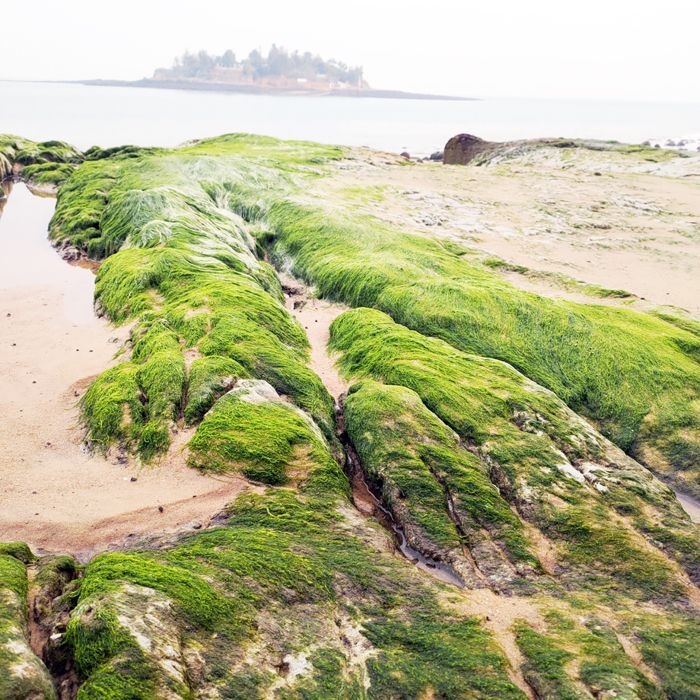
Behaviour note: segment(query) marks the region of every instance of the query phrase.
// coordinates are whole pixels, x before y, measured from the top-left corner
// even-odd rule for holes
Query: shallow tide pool
[[[8,196],[5,204],[0,210],[0,289],[10,289],[24,286],[45,285],[55,285],[63,296],[63,307],[65,316],[75,324],[87,324],[94,318],[93,303],[95,276],[91,271],[66,263],[48,241],[48,226],[55,208],[55,198],[35,195],[24,184],[6,181],[1,185]]]

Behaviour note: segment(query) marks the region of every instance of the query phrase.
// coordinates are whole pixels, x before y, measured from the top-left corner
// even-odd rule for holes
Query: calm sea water
[[[637,143],[647,139],[678,139],[700,134],[700,104],[679,104],[557,100],[498,99],[463,102],[407,100],[264,96],[134,88],[100,87],[53,83],[0,82],[0,133],[13,133],[35,140],[61,139],[84,149],[95,144],[105,147],[130,143],[139,145],[174,146],[187,140],[235,132],[259,133],[282,138],[371,147],[394,152],[408,151],[413,155],[425,155],[442,149],[449,138],[465,131],[489,140],[505,140],[542,137],[592,138]]]

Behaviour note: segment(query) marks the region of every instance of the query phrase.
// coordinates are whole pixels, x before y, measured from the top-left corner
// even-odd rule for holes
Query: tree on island
[[[154,72],[154,79],[161,80],[188,79],[260,83],[273,81],[277,79],[287,79],[303,83],[307,82],[314,84],[325,83],[352,86],[370,87],[363,79],[363,66],[349,66],[335,59],[325,60],[321,56],[306,52],[302,54],[297,51],[291,53],[284,49],[273,44],[266,57],[257,49],[251,51],[247,58],[238,61],[234,52],[229,49],[219,56],[213,56],[203,50],[195,54],[186,51],[182,56],[176,58],[171,69],[160,68]]]

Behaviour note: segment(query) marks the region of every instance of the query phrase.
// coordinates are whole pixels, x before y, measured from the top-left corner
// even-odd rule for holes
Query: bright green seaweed
[[[452,498],[453,520],[463,507],[473,521],[487,530],[515,558],[526,559],[519,521],[513,519],[508,503],[514,504],[523,519],[534,524],[549,536],[565,541],[570,564],[583,566],[587,577],[605,587],[604,577],[612,575],[614,589],[623,582],[632,596],[679,595],[662,559],[643,550],[616,520],[615,513],[625,516],[658,507],[664,514],[664,527],[659,524],[655,539],[696,581],[700,581],[700,559],[683,540],[683,536],[697,542],[697,532],[670,492],[643,469],[608,445],[556,398],[501,362],[462,353],[443,341],[425,337],[393,322],[388,316],[375,310],[357,309],[341,315],[331,326],[331,347],[344,353],[339,363],[350,376],[371,377],[395,386],[381,386],[363,381],[352,388],[347,404],[346,422],[354,443],[372,476],[375,468],[387,472],[393,460],[401,460],[404,472],[417,454],[426,464],[423,478],[439,483]],[[472,443],[481,462],[451,435],[451,428],[464,440]],[[646,533],[649,521],[640,516],[634,524],[639,533]],[[447,507],[437,502],[428,509],[431,519]],[[462,519],[465,541],[469,541],[469,520]],[[418,490],[415,505],[422,504],[427,494]],[[552,501],[552,495],[564,502],[565,508]],[[478,564],[480,555],[471,554]],[[499,486],[494,492],[491,480]]]
[[[700,371],[694,326],[625,311],[548,300],[516,290],[477,262],[465,262],[462,250],[388,228],[325,195],[322,184],[348,149],[244,135],[231,135],[171,149],[93,149],[60,189],[50,238],[104,261],[97,280],[97,308],[114,322],[134,324],[122,361],[99,377],[81,399],[82,417],[95,447],[119,445],[152,460],[168,448],[171,434],[186,424],[198,426],[189,446],[190,464],[203,471],[238,472],[256,484],[256,492],[241,494],[215,527],[125,552],[102,555],[89,564],[73,600],[65,643],[82,683],[77,700],[223,697],[261,699],[389,698],[393,700],[524,698],[508,674],[506,658],[478,619],[444,606],[448,587],[426,581],[393,556],[378,528],[352,510],[335,425],[335,403],[308,365],[308,342],[301,327],[284,308],[281,286],[266,257],[315,286],[318,294],[361,307],[341,316],[332,326],[332,348],[342,353],[341,368],[355,383],[345,403],[345,426],[369,482],[378,489],[414,548],[452,566],[470,588],[483,587],[564,611],[538,632],[524,622],[512,628],[525,661],[520,671],[541,698],[620,697],[631,700],[698,698],[690,587],[680,573],[700,581],[699,536],[667,488],[604,439],[563,404],[587,414],[626,450],[660,455],[694,479]],[[660,681],[650,680],[631,663],[616,635],[627,634]],[[555,551],[553,565],[539,556],[542,539]],[[617,619],[614,626],[597,618],[600,612]]]
[[[320,295],[355,305],[373,306],[390,314],[395,320],[427,335],[443,338],[462,350],[504,360],[563,399],[569,406],[596,421],[596,425],[619,446],[676,475],[686,489],[700,493],[692,455],[700,433],[700,375],[698,341],[693,334],[651,316],[621,309],[550,300],[516,289],[477,263],[470,263],[432,241],[391,228],[319,193],[314,197],[314,181],[332,172],[327,163],[344,156],[343,149],[242,135],[232,135],[132,158],[109,158],[84,165],[61,190],[51,237],[88,247],[89,254],[98,258],[115,252],[123,246],[149,248],[165,244],[165,251],[196,245],[197,240],[217,238],[232,225],[231,211],[241,216],[278,264],[291,266],[294,273],[317,287]],[[236,250],[211,255],[270,288],[270,274],[244,252],[245,235],[237,234]],[[129,306],[129,299],[120,298],[120,310]]]

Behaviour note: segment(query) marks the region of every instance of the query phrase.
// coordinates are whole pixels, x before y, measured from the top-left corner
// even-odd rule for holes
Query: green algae
[[[238,469],[249,479],[272,485],[286,484],[288,480],[287,467],[293,463],[295,472],[300,472],[303,476],[319,462],[329,459],[326,444],[319,430],[303,412],[279,399],[270,385],[261,381],[244,380],[233,390],[217,402],[205,418],[189,444],[191,465],[203,471],[209,470],[221,472]]]
[[[46,164],[34,164],[24,167],[21,172],[22,179],[27,182],[33,185],[51,185],[58,186],[62,184],[72,175],[75,170],[75,166],[70,164],[60,163],[48,163]]]
[[[329,439],[333,439],[334,413],[333,401],[320,380],[305,364],[306,356],[296,348],[286,345],[273,333],[257,326],[253,322],[232,316],[222,316],[217,320],[208,336],[199,343],[200,353],[227,356],[240,364],[251,376],[269,382],[278,393],[293,397],[296,403],[314,418]]]
[[[538,697],[548,700],[583,700],[586,696],[581,690],[577,688],[564,668],[565,664],[574,658],[574,654],[563,649],[545,636],[539,634],[525,624],[520,624],[515,627],[516,639],[518,646],[526,660],[523,670],[523,674],[529,685],[535,689]]]
[[[695,700],[700,697],[700,651],[698,647],[700,643],[699,626],[696,619],[684,619],[672,615],[665,623],[660,625],[654,621],[647,619],[638,622],[636,629],[639,649],[645,661],[660,677],[667,697]]]
[[[270,472],[270,457],[279,456],[273,475],[301,466],[296,444],[302,444],[304,473],[295,490],[279,489],[241,495],[231,507],[226,525],[179,538],[155,549],[101,555],[87,566],[76,606],[70,620],[68,638],[83,682],[80,698],[152,697],[168,686],[176,697],[188,698],[207,691],[225,697],[262,698],[273,683],[280,685],[276,696],[290,699],[361,698],[416,698],[432,691],[441,697],[523,698],[522,693],[507,679],[505,659],[477,620],[446,616],[432,587],[414,577],[409,566],[376,549],[363,526],[349,520],[348,481],[330,452],[319,429],[299,409],[276,398],[273,389],[260,380],[243,380],[208,412],[201,427],[218,414],[237,409],[258,420],[254,426],[245,426],[235,438],[243,442],[234,459],[246,469]],[[204,665],[191,676],[189,688],[179,687],[157,659],[164,631],[181,646],[181,658],[189,659],[194,650]],[[286,655],[305,655],[308,671],[289,680],[260,658],[260,652],[273,655],[281,669]],[[355,662],[339,627],[353,631],[370,652],[368,661]],[[140,616],[159,620],[148,649],[135,640]],[[280,410],[283,418],[268,419],[257,411]],[[226,431],[220,429],[213,438],[224,440]],[[228,420],[226,427],[241,426],[240,421]],[[280,436],[288,441],[278,452]]]
[[[3,586],[23,599],[26,598],[28,587],[25,566],[21,561],[10,555],[4,554],[0,554],[0,572],[2,575]]]
[[[631,449],[636,440],[656,444],[664,454],[664,433],[678,430],[678,414],[689,428],[698,428],[697,398],[700,387],[700,371],[693,353],[686,352],[689,335],[652,317],[628,310],[547,299],[517,289],[477,265],[452,255],[435,242],[388,228],[374,219],[294,193],[269,199],[266,209],[260,207],[260,195],[243,186],[231,194],[231,208],[264,225],[266,243],[274,259],[316,287],[321,296],[353,305],[373,306],[387,312],[396,320],[424,334],[444,339],[462,350],[507,361],[535,381],[552,390],[573,408],[595,420],[604,434],[626,450]]]
[[[239,363],[226,357],[214,355],[197,359],[192,364],[189,374],[187,404],[184,415],[187,423],[192,424],[198,423],[219,398],[235,384],[238,379],[248,377],[247,373]]]
[[[377,307],[405,325],[430,336],[442,338],[459,349],[508,362],[536,382],[552,390],[573,409],[589,417],[614,443],[644,459],[645,446],[669,463],[673,449],[671,441],[683,430],[692,442],[700,443],[700,374],[696,348],[687,331],[650,316],[622,309],[545,299],[517,289],[495,275],[435,242],[392,229],[342,203],[342,199],[332,204],[314,195],[313,183],[331,172],[328,164],[348,154],[341,148],[238,134],[202,141],[178,149],[140,154],[134,158],[109,158],[84,164],[62,189],[52,227],[53,240],[69,240],[96,257],[108,256],[125,246],[152,249],[165,244],[168,252],[220,238],[219,232],[233,227],[232,211],[249,233],[236,232],[236,249],[209,256],[271,288],[271,276],[260,262],[245,253],[246,236],[252,232],[276,261],[315,286],[321,296],[351,304]],[[88,179],[101,183],[102,202],[94,190],[78,195],[73,185]],[[692,468],[684,480],[692,492],[697,474]],[[131,300],[121,298],[120,309]]]
[[[143,147],[131,145],[123,145],[104,149],[98,146],[92,146],[84,152],[85,160],[92,161],[107,159],[138,158],[148,155],[158,154],[167,152],[167,150],[162,148],[148,147]]]
[[[25,564],[29,564],[34,562],[36,558],[32,553],[29,547],[24,542],[10,542],[6,543],[0,543],[0,555],[4,555],[15,558]]]
[[[79,150],[69,144],[59,141],[50,141],[37,143],[25,141],[16,145],[16,155],[15,160],[22,165],[27,166],[38,164],[55,163],[66,163],[79,164],[83,162],[84,156]]]
[[[690,640],[680,629],[678,615],[672,612],[661,620],[652,616],[645,618],[632,618],[616,630],[607,622],[593,615],[586,615],[575,622],[568,616],[552,610],[547,616],[547,634],[537,632],[524,622],[518,620],[514,626],[517,643],[526,659],[523,669],[525,676],[542,697],[590,697],[617,697],[627,700],[659,700],[663,698],[692,697],[695,670],[684,662],[683,655],[670,644],[667,648],[660,638],[666,636],[670,640],[681,638],[686,645]],[[657,654],[664,658],[665,666],[658,680],[652,673],[659,670]],[[636,647],[636,652],[629,656],[621,641],[627,634],[626,644]],[[571,671],[573,660],[577,659],[576,687],[572,682]]]
[[[74,650],[76,671],[84,681],[78,692],[78,700],[120,700],[125,697],[131,700],[146,700],[160,696],[164,685],[176,697],[191,698],[184,684],[168,683],[169,678],[126,629],[119,618],[113,602],[107,595],[93,597],[88,604],[78,606],[68,627],[66,641]],[[136,603],[133,593],[130,602]]]
[[[488,471],[475,455],[462,448],[458,436],[436,416],[425,407],[416,393],[403,387],[387,386],[365,380],[351,388],[345,409],[346,425],[367,477],[382,488],[383,499],[403,528],[410,546],[431,558],[448,561],[468,583],[476,583],[469,563],[461,552],[462,544],[470,550],[471,556],[494,588],[509,588],[525,582],[503,565],[501,549],[513,563],[539,568],[539,562],[528,550],[521,523],[490,481]],[[496,548],[484,534],[484,528],[492,538]]]
[[[425,337],[400,326],[379,311],[357,308],[338,317],[331,327],[331,348],[343,353],[339,360],[342,371],[363,381],[351,387],[346,406],[346,422],[369,479],[380,473],[384,484],[399,483],[400,493],[390,493],[386,500],[394,512],[408,511],[409,536],[412,522],[435,535],[435,516],[446,511],[428,469],[415,458],[438,446],[438,434],[457,450],[462,449],[450,429],[474,444],[491,469],[480,469],[486,489],[491,476],[500,489],[491,496],[508,499],[521,517],[560,545],[556,566],[558,585],[583,595],[582,600],[624,611],[632,600],[654,601],[668,612],[639,622],[626,618],[637,639],[657,639],[655,631],[669,615],[676,620],[675,606],[686,595],[664,553],[672,557],[697,581],[698,530],[688,522],[665,489],[640,467],[619,468],[601,490],[562,476],[560,464],[567,458],[590,476],[585,464],[609,465],[612,455],[604,442],[553,397],[504,364],[460,353],[442,341]],[[553,626],[543,635],[524,625],[516,626],[516,638],[526,660],[522,673],[540,697],[587,698],[583,685],[594,695],[607,691],[624,698],[649,700],[666,696],[632,664],[610,626],[592,619],[583,627],[569,623]],[[646,662],[666,663],[664,687],[692,687],[694,670],[669,653],[642,651]],[[576,659],[580,667],[577,685],[567,663]],[[537,579],[535,585],[557,596],[551,584]],[[426,514],[410,509],[421,502],[426,504]],[[509,477],[504,483],[498,472],[505,467]],[[425,482],[414,485],[416,468]],[[487,573],[478,553],[472,558]],[[658,550],[642,545],[642,536]],[[633,518],[626,524],[616,513]]]
[[[533,270],[524,266],[509,263],[499,258],[487,258],[482,260],[482,264],[491,269],[514,272],[535,280],[541,280],[570,292],[576,292],[592,297],[605,299],[610,298],[626,299],[634,296],[629,292],[619,289],[611,289],[578,280],[567,275],[549,271]]]
[[[304,486],[301,494],[286,489],[239,497],[231,509],[228,525],[188,536],[160,550],[101,555],[87,567],[80,600],[70,622],[70,635],[88,689],[99,679],[106,697],[116,697],[121,688],[118,673],[108,673],[120,660],[129,659],[129,675],[142,679],[144,686],[134,697],[147,697],[148,685],[160,671],[124,636],[125,628],[106,613],[98,626],[87,612],[129,586],[149,589],[173,602],[184,648],[196,648],[206,663],[207,673],[194,682],[199,690],[215,689],[224,697],[259,697],[280,675],[246,655],[251,644],[273,645],[279,657],[306,652],[310,671],[280,686],[279,696],[290,699],[353,698],[415,698],[433,689],[437,697],[523,698],[522,694],[507,678],[504,659],[477,621],[456,617],[447,619],[430,588],[417,580],[405,581],[404,566],[391,556],[381,555],[347,529],[348,523],[333,505],[345,498],[343,482],[332,486],[321,475]],[[364,664],[352,666],[338,630],[341,616],[351,626],[362,620],[361,633],[372,652],[367,667],[369,689],[362,681]],[[329,457],[319,471],[339,472]],[[268,630],[270,611],[281,623]],[[137,592],[127,598],[140,607]]]
[[[33,653],[29,645],[29,634],[27,626],[27,607],[26,600],[28,589],[28,582],[25,562],[34,560],[27,546],[20,543],[12,543],[7,545],[0,545],[0,697],[7,700],[23,700],[34,697],[44,700],[55,700],[56,693],[47,670],[43,664]]]
[[[492,642],[474,620],[449,620],[449,624],[424,622],[419,628],[397,621],[385,625],[368,627],[370,639],[387,649],[381,656],[369,662],[371,684],[369,696],[373,698],[389,698],[396,700],[418,697],[427,688],[435,698],[494,697],[509,699],[521,699],[526,697],[522,691],[503,677],[504,660],[498,656]],[[422,656],[422,668],[416,668],[415,654]],[[482,653],[474,654],[474,647],[480,648]],[[469,685],[465,687],[464,678],[470,678]]]
[[[12,173],[14,165],[23,166],[19,172],[21,179],[31,185],[40,186],[60,186],[74,173],[76,168],[84,161],[84,156],[80,151],[69,144],[59,141],[50,141],[38,143],[10,135],[0,134],[0,181]]]
[[[130,382],[135,379],[138,388],[126,384],[113,400],[99,396],[100,378],[94,391],[102,405],[93,410],[90,395],[83,400],[83,419],[88,427],[88,438],[105,446],[116,440],[137,448],[143,458],[150,459],[168,449],[170,430],[181,414],[190,422],[203,417],[202,405],[187,412],[187,373],[180,351],[196,345],[200,355],[223,357],[242,366],[238,374],[268,380],[278,392],[289,396],[318,422],[329,441],[334,442],[334,403],[318,378],[306,367],[308,342],[302,330],[281,304],[282,292],[274,271],[255,256],[255,245],[238,217],[216,206],[206,188],[191,180],[190,159],[162,163],[164,157],[151,153],[134,158],[109,157],[87,163],[60,192],[52,227],[54,242],[86,248],[89,256],[110,256],[99,272],[95,296],[101,312],[117,322],[140,318],[132,337],[133,351],[129,366],[139,365],[138,372],[125,370],[118,373]],[[169,329],[157,335],[168,347],[154,346],[147,338],[155,327]],[[125,428],[121,417],[126,402],[135,415]],[[206,170],[218,167],[210,158],[202,167]],[[135,398],[142,400],[143,408],[135,407]],[[172,186],[159,184],[163,180],[173,180]]]
[[[138,439],[146,414],[138,381],[139,367],[131,364],[121,364],[103,373],[93,382],[80,400],[81,417],[90,427],[89,440],[105,451],[113,440],[130,444]]]
[[[527,546],[509,506],[513,504],[521,517],[564,546],[560,566],[569,566],[572,583],[609,597],[619,591],[635,598],[672,600],[684,594],[662,554],[667,554],[681,564],[694,581],[698,580],[698,565],[692,548],[697,549],[697,531],[684,516],[672,494],[631,459],[620,465],[606,442],[554,397],[503,363],[459,352],[450,345],[407,329],[376,310],[354,309],[337,318],[331,326],[331,348],[344,353],[338,362],[347,375],[383,381],[388,387],[364,380],[351,388],[347,404],[347,427],[370,478],[400,466],[405,480],[417,469],[426,485],[412,496],[409,488],[402,486],[409,505],[426,500],[426,513],[416,512],[408,520],[434,520],[447,510],[436,487],[439,483],[449,491],[474,522],[485,529],[513,559],[527,560]],[[654,554],[640,544],[641,538],[653,532],[642,517],[626,527],[616,513],[656,511],[658,533],[652,539],[658,549]],[[458,457],[460,468],[454,471],[447,461],[435,466],[424,455],[446,443]],[[463,440],[473,442],[479,458],[462,448],[452,430]]]
[[[638,669],[625,652],[615,633],[609,625],[595,618],[586,618],[585,624],[576,626],[566,620],[567,624],[550,625],[547,636],[539,633],[523,622],[517,622],[514,626],[517,644],[526,660],[522,670],[527,681],[541,698],[565,698],[569,700],[581,700],[587,697],[616,697],[626,700],[660,700],[666,696]],[[580,662],[577,685],[573,680],[567,667],[576,657]]]
[[[397,240],[401,234],[393,232],[372,240],[367,224],[353,226],[344,258],[337,254],[346,243],[343,227],[316,223],[316,211],[294,216],[293,210],[285,212],[284,220],[274,206],[268,217],[280,223],[280,249],[295,259],[294,271],[318,286],[322,294],[355,305],[375,306],[393,316],[395,320],[425,334],[441,338],[466,351],[507,361],[532,379],[554,391],[573,408],[598,420],[605,434],[626,450],[631,446],[652,406],[653,395],[663,397],[655,401],[657,410],[655,430],[675,420],[676,410],[692,416],[686,398],[697,395],[700,378],[698,365],[671,341],[676,334],[670,327],[644,315],[625,310],[586,306],[541,298],[516,289],[461,262],[453,261],[426,240]],[[654,376],[655,392],[650,391],[648,376]],[[387,260],[389,249],[397,254]],[[331,254],[334,262],[325,264]],[[318,250],[328,240],[322,253]]]

